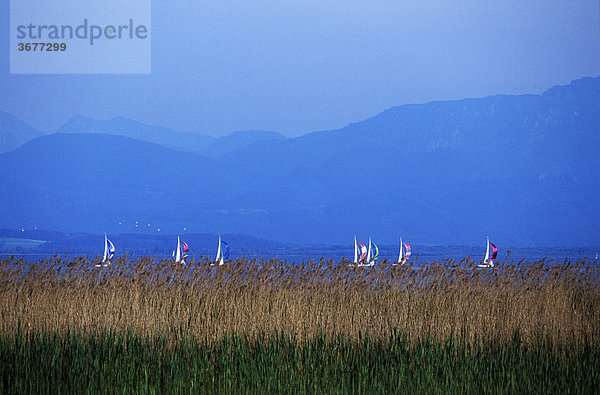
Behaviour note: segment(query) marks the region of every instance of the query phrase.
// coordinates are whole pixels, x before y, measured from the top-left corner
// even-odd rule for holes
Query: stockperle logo
[[[10,72],[14,74],[146,74],[151,72],[151,18],[150,0],[106,0],[101,2],[84,0],[73,3],[66,0],[51,0],[45,3],[33,0],[11,0],[10,31]]]

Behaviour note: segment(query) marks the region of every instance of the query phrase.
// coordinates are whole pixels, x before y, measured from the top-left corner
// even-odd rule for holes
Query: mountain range
[[[16,117],[8,113],[0,111],[0,153],[4,153],[15,149],[33,139],[43,135],[43,133],[35,129]]]
[[[55,131],[59,133],[66,133],[114,135],[123,136],[160,145],[180,151],[194,153],[214,158],[228,153],[240,148],[260,141],[285,139],[286,137],[276,132],[256,130],[238,131],[219,138],[190,132],[178,132],[167,128],[145,124],[121,117],[117,117],[109,120],[96,120],[80,116],[75,116]]]
[[[310,133],[297,138],[287,138],[272,132],[240,132],[218,139],[145,125],[121,118],[101,122],[75,116],[56,133],[25,139],[30,141],[0,156],[0,179],[4,192],[0,197],[0,228],[36,227],[71,232],[162,232],[176,233],[185,229],[195,233],[240,233],[283,242],[351,244],[354,235],[393,244],[398,237],[424,244],[484,244],[487,235],[500,246],[575,245],[597,245],[600,227],[600,77],[579,79],[566,86],[556,86],[539,95],[498,96],[393,107],[366,120],[339,129]]]

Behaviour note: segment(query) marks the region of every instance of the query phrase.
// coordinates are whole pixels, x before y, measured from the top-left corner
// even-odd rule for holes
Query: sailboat
[[[411,247],[408,243],[404,242],[403,241],[401,237],[400,242],[400,250],[398,259],[397,263],[392,264],[392,266],[398,266],[405,265],[407,262],[408,258],[410,258],[412,252],[411,251]]]
[[[486,254],[483,263],[478,265],[479,268],[489,268],[494,267],[494,262],[497,256],[498,250],[496,246],[497,245],[495,245],[489,241],[489,236],[487,239],[487,243]],[[490,245],[492,248],[492,254],[490,258],[490,255]]]
[[[189,246],[182,239],[181,241],[179,235],[178,237],[177,248],[175,254],[174,252],[175,258],[175,263],[180,263],[184,265],[186,264],[185,259],[187,259],[189,255]],[[183,244],[183,249],[182,247]]]
[[[354,258],[353,265],[348,265],[351,266],[359,266],[359,264],[365,260],[367,256],[367,250],[366,246],[362,243],[361,243],[356,240],[356,236],[354,236]]]
[[[363,267],[374,266],[375,262],[378,258],[379,253],[379,249],[375,243],[372,243],[371,238],[369,238],[369,243],[367,255],[365,260],[358,264],[358,266]],[[373,256],[371,255],[372,247],[372,245],[375,250],[375,252]]]
[[[223,240],[222,239],[220,235],[219,234],[218,247],[217,253],[215,261],[212,265],[219,265],[219,266],[224,264],[225,260],[229,258],[229,245]]]
[[[103,266],[107,267],[110,263],[110,261],[114,256],[115,252],[115,248],[113,243],[108,239],[106,234],[105,232],[105,236],[104,251],[103,258],[101,264],[96,264],[97,267]]]

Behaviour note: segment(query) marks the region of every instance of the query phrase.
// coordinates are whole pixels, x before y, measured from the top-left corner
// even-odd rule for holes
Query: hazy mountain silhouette
[[[259,139],[213,159],[119,136],[91,134],[58,134],[40,137],[11,152],[0,155],[0,180],[8,192],[1,195],[0,204],[7,209],[0,219],[0,227],[39,227],[69,231],[126,233],[133,229],[136,220],[150,233],[160,229],[174,234],[184,227],[195,233],[238,233],[287,242],[352,243],[352,235],[392,244],[398,236],[421,244],[484,244],[487,234],[499,245],[597,245],[600,232],[600,157],[600,78],[583,78],[567,86],[555,87],[541,95],[499,96],[393,107],[371,118],[339,129],[312,133],[293,139]]]
[[[271,131],[253,130],[249,130],[245,131],[237,131],[225,136],[216,139],[205,148],[197,153],[213,158],[216,158],[233,152],[245,147],[255,144],[273,140],[279,141],[288,139],[288,138],[279,133]]]
[[[58,129],[57,133],[87,133],[118,135],[140,140],[154,143],[178,150],[188,152],[199,152],[205,148],[215,140],[216,138],[195,133],[184,133],[175,131],[164,127],[148,125],[125,118],[119,117],[108,120],[97,120],[76,115]]]
[[[243,131],[237,131],[225,136],[217,138],[196,133],[182,133],[167,128],[145,124],[121,117],[117,117],[109,120],[97,120],[80,116],[74,116],[57,130],[57,133],[98,134],[118,135],[157,144],[180,151],[189,152],[203,155],[213,158],[227,154],[241,148],[261,141],[286,139],[286,137],[276,132],[255,130]]]
[[[0,111],[0,153],[8,152],[37,137],[44,135],[43,133],[35,129],[11,114]]]

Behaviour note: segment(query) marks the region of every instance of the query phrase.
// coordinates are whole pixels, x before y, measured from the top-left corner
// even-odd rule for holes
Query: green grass
[[[329,340],[319,337],[302,342],[282,334],[261,337],[251,341],[243,335],[231,335],[211,344],[184,335],[183,340],[171,346],[161,336],[146,340],[129,334],[105,332],[100,335],[84,336],[78,333],[27,334],[18,333],[0,336],[0,393],[127,392],[148,392],[152,393],[217,391],[222,392],[371,392],[386,393],[392,391],[425,393],[454,392],[555,393],[559,392],[594,393],[600,386],[600,348],[596,346],[555,348],[542,338],[535,344],[524,344],[516,334],[511,342],[500,344],[485,340],[468,342],[450,338],[443,343],[424,339],[411,346],[403,335],[392,335],[385,341],[363,337],[353,342],[340,337]]]

